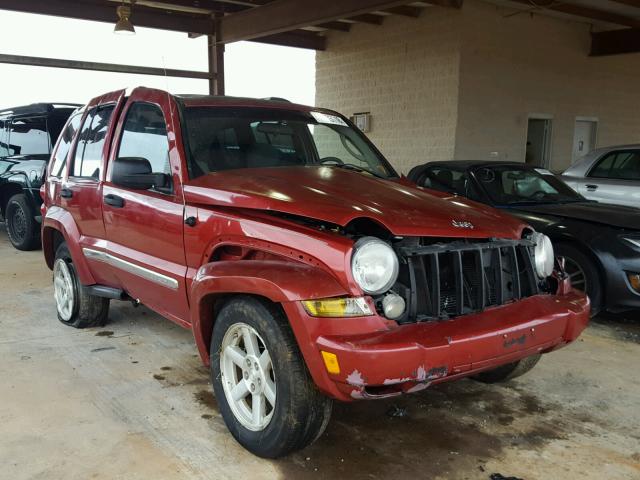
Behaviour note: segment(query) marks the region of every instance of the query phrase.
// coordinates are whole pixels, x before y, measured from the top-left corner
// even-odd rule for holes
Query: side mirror
[[[122,157],[115,160],[112,173],[112,182],[117,185],[133,189],[146,190],[153,188],[163,188],[169,186],[169,175],[162,173],[153,173],[151,165],[147,159],[139,157]]]

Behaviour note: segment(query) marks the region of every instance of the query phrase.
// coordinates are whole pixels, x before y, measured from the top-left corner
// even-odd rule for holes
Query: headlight
[[[538,232],[534,232],[530,237],[530,240],[535,243],[534,252],[534,258],[536,273],[542,279],[549,277],[553,273],[554,265],[554,250],[551,241],[548,236]]]
[[[399,269],[399,264],[397,256],[393,250],[388,244],[377,238],[373,237],[364,237],[357,241],[354,247],[354,251],[351,262],[353,276],[356,282],[365,293],[375,295],[383,293],[390,289],[396,281]]]

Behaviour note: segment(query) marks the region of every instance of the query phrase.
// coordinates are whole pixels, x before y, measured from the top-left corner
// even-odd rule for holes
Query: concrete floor
[[[81,331],[65,327],[56,320],[50,274],[39,252],[19,252],[10,247],[4,229],[0,230],[0,479],[222,479],[226,478],[379,479],[386,478],[487,479],[493,472],[530,480],[578,479],[640,479],[640,321],[616,317],[597,320],[574,345],[545,357],[532,373],[499,387],[464,380],[398,399],[335,406],[333,419],[323,437],[309,449],[278,461],[261,460],[245,452],[226,431],[211,393],[206,370],[199,363],[191,334],[144,308],[135,309],[126,303],[113,303],[108,326]],[[403,418],[388,415],[396,406],[407,411]]]

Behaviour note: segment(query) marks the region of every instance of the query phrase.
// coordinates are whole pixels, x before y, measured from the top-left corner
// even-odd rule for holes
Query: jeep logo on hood
[[[473,223],[466,221],[462,221],[452,220],[451,225],[452,223],[452,226],[457,228],[474,229],[474,227]]]

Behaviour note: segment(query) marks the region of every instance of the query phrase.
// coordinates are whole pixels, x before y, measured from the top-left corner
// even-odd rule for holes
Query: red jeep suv
[[[488,382],[510,379],[531,369],[542,355],[575,340],[589,320],[589,299],[572,290],[547,238],[514,218],[463,198],[415,187],[397,173],[363,134],[337,112],[283,102],[209,96],[179,96],[141,87],[130,92],[116,91],[96,98],[72,116],[54,150],[43,190],[43,247],[47,265],[52,269],[58,318],[63,323],[80,329],[105,323],[110,299],[138,301],[192,332],[202,360],[208,366],[222,416],[234,437],[253,454],[275,458],[310,444],[325,430],[333,401],[390,397],[467,376]]]

